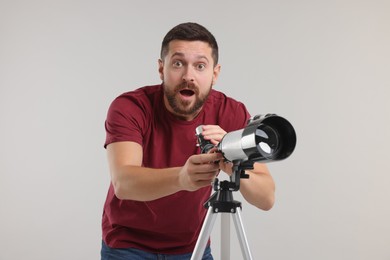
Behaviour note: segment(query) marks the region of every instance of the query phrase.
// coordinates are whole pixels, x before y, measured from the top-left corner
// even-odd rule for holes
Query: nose
[[[194,82],[194,73],[192,68],[190,67],[192,66],[187,66],[183,73],[183,74],[182,78],[183,82]]]

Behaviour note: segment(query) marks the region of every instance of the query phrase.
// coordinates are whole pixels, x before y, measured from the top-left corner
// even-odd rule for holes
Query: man
[[[244,128],[250,116],[243,104],[213,89],[219,75],[221,67],[218,63],[218,45],[213,35],[204,27],[195,23],[183,23],[170,30],[163,40],[158,71],[163,84],[152,86],[147,86],[121,95],[113,101],[109,109],[105,126],[107,134],[105,145],[107,150],[111,181],[104,209],[102,225],[103,232],[102,259],[190,259],[206,214],[203,204],[211,195],[211,184],[221,169],[230,175],[232,171],[232,164],[223,162],[221,153],[200,154],[195,133],[196,126],[203,125],[203,137],[214,144],[218,143],[227,132]],[[274,182],[265,164],[255,163],[254,169],[246,172],[251,178],[241,180],[240,191],[246,200],[260,209],[269,210],[274,204]],[[203,259],[213,259],[208,244]]]

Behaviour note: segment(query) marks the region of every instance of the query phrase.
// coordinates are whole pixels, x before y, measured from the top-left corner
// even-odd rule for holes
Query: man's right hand
[[[199,154],[190,156],[183,167],[181,169],[179,173],[179,182],[183,190],[194,191],[200,188],[210,185],[214,180],[220,170],[219,165],[217,162],[223,159],[222,153],[209,153],[207,154]]]

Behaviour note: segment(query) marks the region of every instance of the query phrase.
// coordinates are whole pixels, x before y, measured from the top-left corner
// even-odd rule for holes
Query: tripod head
[[[248,169],[253,169],[253,164],[245,163],[236,160],[233,164],[233,172],[231,176],[229,181],[225,180],[220,182],[218,178],[215,179],[213,185],[214,193],[204,205],[206,209],[207,208],[212,207],[214,212],[229,212],[231,213],[236,212],[236,208],[241,208],[241,202],[233,200],[233,191],[238,191],[240,187],[240,178],[249,178],[249,175],[244,172]]]
[[[238,161],[233,161],[233,165],[232,169],[233,171],[230,177],[229,188],[230,190],[234,191],[238,191],[240,187],[240,179],[243,178],[248,179],[249,175],[245,173],[245,170],[249,170],[254,168],[253,167],[254,162],[248,161],[242,161],[236,160]]]

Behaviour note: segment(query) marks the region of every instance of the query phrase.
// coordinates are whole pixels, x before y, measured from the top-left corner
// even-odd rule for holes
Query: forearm
[[[240,184],[240,190],[245,199],[251,204],[263,210],[269,210],[273,207],[275,198],[275,185],[272,177],[269,173],[267,169],[264,165],[255,164],[255,169],[251,171],[246,171],[246,173],[250,175],[249,179],[241,179]]]
[[[108,159],[110,167],[111,180],[116,196],[120,199],[143,201],[148,201],[167,196],[182,190],[189,191],[194,191],[209,185],[219,171],[219,166],[213,162],[223,159],[220,153],[206,154],[199,154],[190,156],[182,167],[158,169],[141,167],[142,163],[142,148],[138,143],[130,142],[118,142],[107,145],[108,155]]]
[[[153,200],[170,195],[181,190],[179,179],[179,174],[180,168],[152,169],[143,167],[126,165],[128,166],[122,166],[112,170],[111,176],[112,176],[111,180],[115,191],[115,195],[120,199],[143,201],[148,201]]]

